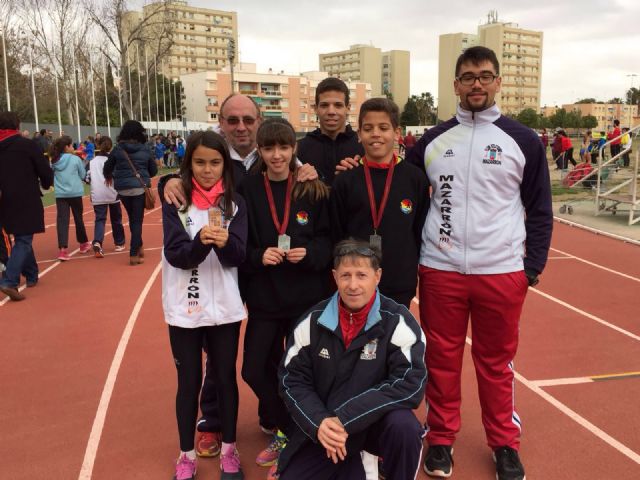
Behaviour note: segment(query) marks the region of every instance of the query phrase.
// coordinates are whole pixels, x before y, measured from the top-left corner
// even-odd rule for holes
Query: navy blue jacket
[[[151,151],[146,144],[121,142],[111,151],[105,164],[103,172],[106,179],[113,178],[114,184],[114,188],[118,191],[141,187],[140,181],[136,177],[132,169],[123,152],[123,150],[127,152],[130,158],[147,187],[151,186],[151,178],[157,174],[157,167]]]

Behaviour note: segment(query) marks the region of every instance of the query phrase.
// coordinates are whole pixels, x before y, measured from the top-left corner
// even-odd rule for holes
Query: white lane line
[[[626,237],[590,227],[555,216],[554,215],[554,220],[558,222],[569,226],[574,227],[588,231],[595,234],[614,239],[622,241],[628,243],[640,246],[640,241],[632,238]]]
[[[38,278],[40,278],[50,271],[58,266],[62,262],[58,260],[54,260],[54,263],[49,267],[43,271],[39,273]],[[0,308],[4,305],[9,301],[10,301],[9,297],[5,297],[4,299],[0,301]],[[149,214],[153,213],[161,208],[161,206],[155,208],[144,213],[145,216]],[[79,248],[70,252],[70,256],[72,256],[79,252]],[[22,285],[24,286],[18,288],[19,292],[25,289],[27,285]],[[113,230],[109,230],[105,232],[105,236],[111,234]],[[85,258],[93,258],[89,256]],[[128,225],[127,223],[122,225]],[[160,246],[155,248],[161,248]],[[77,258],[82,258],[81,256]]]
[[[113,358],[100,400],[87,445],[80,473],[78,479],[81,480],[87,480],[91,479],[97,452],[106,418],[107,412],[124,354],[140,311],[151,288],[161,270],[161,263],[158,263],[136,302],[124,330]]]
[[[84,260],[89,259],[94,259],[95,257],[91,249],[90,254],[76,257],[72,257],[70,261]],[[114,252],[104,253],[104,257],[111,256],[124,255],[128,255],[129,252],[127,248],[126,250],[119,252]],[[37,262],[38,266],[43,264],[59,262],[59,260],[53,259],[48,259],[46,260],[42,260]],[[144,250],[146,252],[160,250],[164,247],[145,247]]]
[[[608,434],[545,391],[534,383],[530,381],[514,370],[514,377],[525,386],[549,403],[578,424],[613,448],[629,458],[636,463],[640,465],[640,455]],[[472,341],[468,336],[465,343],[472,345]]]
[[[554,251],[586,264],[623,277],[629,279],[633,281],[640,282],[640,278],[617,271],[596,263],[590,261],[580,257],[575,256],[563,251],[553,248],[550,249]]]
[[[606,321],[596,316],[578,308],[555,297],[554,297],[535,288],[530,287],[529,291],[533,292],[546,298],[562,306],[614,330],[635,340],[640,341],[640,336],[632,333],[624,329]]]
[[[563,378],[542,380],[530,381],[533,386],[543,388],[541,387],[558,386],[571,385],[588,383],[592,383],[595,381],[590,377],[572,377],[570,378]]]

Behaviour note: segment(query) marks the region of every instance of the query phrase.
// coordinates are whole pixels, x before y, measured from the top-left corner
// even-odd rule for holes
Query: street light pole
[[[631,130],[632,126],[631,124],[632,120],[632,116],[631,111],[632,113],[633,99],[633,86],[634,80],[638,75],[634,73],[635,74],[629,74],[625,76],[632,78],[631,79],[631,85],[629,93],[629,124],[628,126]],[[640,105],[640,98],[639,100],[638,99]]]
[[[234,94],[234,71],[235,49],[235,40],[232,38],[228,38],[228,45],[227,54],[230,65],[231,83],[231,93]]]

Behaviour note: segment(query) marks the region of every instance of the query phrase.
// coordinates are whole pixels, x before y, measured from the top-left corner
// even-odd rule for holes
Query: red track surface
[[[75,253],[71,262],[56,263],[55,207],[45,209],[46,233],[35,237],[35,248],[42,272],[38,287],[26,290],[27,300],[19,303],[0,300],[0,321],[3,333],[0,360],[0,477],[15,479],[111,479],[116,478],[171,479],[178,444],[174,410],[176,380],[161,305],[161,276],[156,276],[146,297],[141,297],[159,262],[162,237],[159,210],[152,211],[145,217],[144,236],[147,257],[145,265],[128,267],[128,253],[114,254],[109,234],[105,242],[106,258],[101,260]],[[566,379],[640,371],[640,248],[556,223],[550,259],[538,290],[529,291],[521,323],[521,344],[515,367],[518,373],[517,406],[524,425],[521,453],[529,479],[640,479],[640,376],[574,384]],[[484,439],[471,357],[466,355],[463,376],[463,427],[455,447],[454,478],[479,480],[495,478],[492,460]],[[256,400],[249,388],[240,381],[241,397],[238,444],[247,480],[264,479],[267,470],[254,465],[253,458],[268,440],[257,428]],[[199,460],[199,478],[218,479],[218,459]],[[110,397],[102,394],[119,345],[122,356]],[[85,219],[89,231],[93,230],[93,213],[85,198]],[[99,411],[104,415],[104,428],[91,433],[93,424],[101,426]],[[126,325],[133,326],[128,342],[122,341]],[[537,382],[559,379],[552,387]],[[131,315],[140,299],[139,315]],[[100,406],[101,395],[109,401]],[[423,420],[423,407],[416,413]]]

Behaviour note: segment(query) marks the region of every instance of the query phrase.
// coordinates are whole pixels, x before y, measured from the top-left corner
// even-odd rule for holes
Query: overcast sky
[[[438,38],[440,34],[457,32],[476,33],[478,24],[485,22],[490,9],[498,10],[499,20],[518,24],[520,28],[543,31],[542,105],[570,103],[580,98],[591,97],[605,101],[613,97],[622,97],[631,85],[632,78],[626,76],[635,72],[633,86],[640,87],[640,0],[582,0],[578,2],[561,2],[557,0],[494,0],[490,3],[467,0],[450,0],[434,2],[429,0],[389,1],[375,0],[353,1],[325,1],[285,0],[266,2],[262,0],[188,0],[191,5],[238,12],[240,61],[257,64],[258,71],[274,70],[295,73],[318,69],[318,54],[347,49],[350,45],[360,43],[371,44],[384,50],[398,49],[411,51],[411,94],[429,91],[437,98]]]

